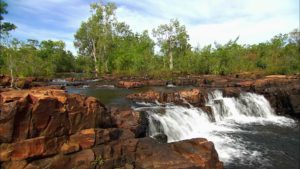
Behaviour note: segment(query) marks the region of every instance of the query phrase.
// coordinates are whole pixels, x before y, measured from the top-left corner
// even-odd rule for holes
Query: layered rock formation
[[[146,92],[132,94],[127,96],[127,98],[137,101],[142,101],[153,102],[156,100],[160,102],[172,102],[176,104],[184,104],[187,102],[195,106],[200,107],[206,109],[205,105],[205,101],[207,97],[210,92],[217,89],[222,91],[225,96],[238,97],[241,92],[252,92],[264,95],[269,101],[277,114],[286,114],[295,116],[300,117],[300,77],[296,76],[272,75],[273,76],[268,76],[257,79],[245,79],[229,77],[212,76],[208,76],[203,79],[198,79],[198,84],[191,89],[180,90],[176,91],[168,92],[160,92],[151,90]]]
[[[186,169],[190,168],[217,169],[223,168],[222,163],[219,161],[217,153],[212,142],[206,140],[201,138],[166,144],[157,143],[154,139],[146,137],[147,123],[144,114],[127,109],[125,110],[115,109],[109,110],[95,98],[74,94],[67,94],[64,90],[58,89],[34,89],[18,91],[13,90],[0,92],[0,168],[7,169],[43,169],[47,168],[52,169],[65,169],[78,168],[82,169],[99,168],[113,168],[134,169],[145,168],[149,169],[156,168],[177,168]]]

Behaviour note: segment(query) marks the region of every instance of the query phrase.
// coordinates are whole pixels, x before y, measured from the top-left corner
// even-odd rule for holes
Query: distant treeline
[[[30,39],[25,42],[20,41],[10,37],[9,31],[16,29],[15,25],[11,23],[3,22],[3,14],[7,13],[6,8],[7,4],[1,0],[1,18],[0,73],[5,74],[10,74],[14,76],[53,76],[58,73],[67,72],[79,72],[88,75],[97,76],[101,74],[108,73],[123,75],[147,75],[160,76],[169,75],[173,73],[214,74],[224,75],[245,72],[251,72],[265,74],[291,74],[300,72],[300,32],[296,29],[287,34],[280,34],[275,36],[270,40],[266,42],[252,45],[242,45],[237,43],[238,38],[222,45],[217,43],[208,46],[192,48],[189,42],[189,36],[184,25],[175,19],[171,19],[170,23],[161,25],[151,32],[155,40],[151,38],[147,30],[141,33],[134,33],[127,24],[116,19],[115,13],[117,8],[114,3],[108,3],[104,4],[100,2],[91,4],[91,15],[89,19],[83,22],[75,35],[75,40],[74,44],[78,51],[78,55],[74,56],[71,52],[65,50],[65,42],[61,41],[44,40],[40,42]],[[155,52],[155,45],[159,46],[160,52]]]

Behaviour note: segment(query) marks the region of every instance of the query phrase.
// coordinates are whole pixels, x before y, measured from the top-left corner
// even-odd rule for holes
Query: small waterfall
[[[273,117],[276,117],[274,111],[268,101],[264,96],[252,93],[241,93],[239,97],[238,98],[228,97],[223,97],[223,95],[221,91],[217,90],[208,95],[208,99],[206,105],[211,107],[213,111],[214,116],[217,121],[221,121],[225,119],[230,119],[241,122],[247,122],[250,120],[254,121],[266,119],[266,120]]]
[[[261,95],[250,93],[241,93],[239,97],[235,98],[231,97],[224,97],[221,91],[217,90],[208,95],[206,105],[211,107],[215,121],[212,121],[207,112],[204,112],[202,109],[191,106],[187,107],[176,105],[170,103],[164,104],[156,103],[158,104],[141,103],[134,109],[148,111],[149,119],[149,135],[154,136],[158,134],[164,134],[168,137],[168,142],[172,142],[187,139],[201,137],[206,138],[214,142],[216,148],[219,154],[220,159],[225,162],[225,164],[235,159],[254,159],[260,156],[260,152],[247,150],[245,144],[248,144],[240,138],[237,138],[232,135],[238,132],[249,132],[242,129],[241,125],[259,124],[260,125],[270,124],[281,125],[292,125],[294,121],[286,117],[276,116],[268,101]]]

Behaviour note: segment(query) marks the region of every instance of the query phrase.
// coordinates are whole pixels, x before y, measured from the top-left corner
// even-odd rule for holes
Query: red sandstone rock
[[[43,159],[35,160],[29,163],[24,169],[44,169],[48,168],[55,169],[63,169],[61,168],[67,169],[71,169],[75,168],[82,169],[89,169],[93,168],[92,163],[95,159],[94,154],[92,150],[88,149],[89,150],[84,150],[73,154],[67,155],[58,155],[48,158]]]
[[[27,159],[33,157],[43,157],[51,155],[56,154],[58,153],[62,145],[66,140],[66,138],[65,137],[53,138],[52,139],[44,137],[35,137],[37,138],[28,139],[23,141],[17,142],[12,144],[12,148],[11,159],[14,160],[20,160]]]
[[[219,169],[223,168],[222,162],[219,161],[217,153],[214,148],[213,144],[205,139],[200,139],[202,138],[196,139],[188,140],[167,144],[158,144],[152,139],[147,138],[145,139],[141,139],[137,147],[136,154],[136,168],[151,169],[159,168],[160,169],[164,168],[181,169],[197,168],[204,169]]]
[[[130,110],[118,110],[118,109],[112,111],[112,116],[114,124],[119,128],[126,129],[128,129],[134,133],[136,137],[142,137],[146,135],[147,121],[146,119],[141,112],[138,112]]]
[[[187,90],[182,90],[178,92],[181,98],[185,99],[187,101],[192,104],[194,104],[198,103],[202,101],[202,97],[201,92],[199,89],[193,88],[195,89]]]
[[[142,100],[152,102],[160,99],[161,98],[160,93],[152,90],[142,93],[131,94],[126,96],[128,98],[134,100]]]
[[[188,141],[182,141],[188,145],[182,143],[162,144],[158,144],[152,139],[137,139],[134,137],[141,137],[145,136],[147,121],[142,113],[129,110],[117,110],[110,112],[95,98],[76,95],[67,95],[63,90],[55,89],[44,89],[40,88],[38,89],[19,91],[8,91],[0,93],[0,129],[1,133],[0,156],[0,167],[5,169],[20,168],[24,169],[49,168],[53,169],[90,168],[96,167],[107,168],[139,168],[157,166],[164,168],[172,168],[177,161],[182,162],[179,166],[183,167],[200,166],[210,167],[221,166],[216,158],[214,147],[208,143]],[[189,91],[182,91],[181,96],[192,100],[196,98],[199,92],[195,90]],[[190,152],[189,149],[196,149],[198,152]],[[147,163],[141,163],[145,158]],[[114,126],[119,128],[106,128]],[[176,98],[181,95],[177,93]]]
[[[9,86],[11,82],[11,78],[9,76],[1,75],[0,76],[0,86]]]
[[[130,89],[128,88],[136,88],[145,86],[146,85],[142,82],[136,81],[119,81],[117,85],[118,87]]]
[[[23,169],[27,164],[28,163],[24,160],[20,160],[22,161],[14,161],[4,162],[2,166],[3,168],[4,169]]]
[[[45,137],[39,137],[31,139],[30,139],[20,142],[14,143],[13,146],[13,151],[11,157],[12,160],[22,160],[31,157],[35,157],[42,156],[45,151],[46,151],[45,146]]]
[[[69,143],[72,144],[76,144],[81,145],[79,146],[83,149],[91,148],[95,143],[95,139],[96,135],[95,134],[95,130],[93,129],[84,129],[86,130],[81,130],[81,131],[75,134],[70,136],[70,140]]]
[[[12,140],[12,138],[15,116],[17,109],[17,103],[15,100],[14,102],[4,103],[0,104],[0,122],[1,120],[0,127],[0,143],[5,142],[11,142]]]
[[[80,147],[78,143],[64,143],[62,146],[60,151],[65,154],[68,154],[76,152],[80,150]]]
[[[13,151],[13,148],[11,144],[7,144],[3,143],[1,144],[0,145],[0,162],[3,161],[9,161],[11,159],[11,155]]]

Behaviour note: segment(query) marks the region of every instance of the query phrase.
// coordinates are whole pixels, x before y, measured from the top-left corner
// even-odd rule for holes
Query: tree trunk
[[[9,60],[10,64],[9,67],[10,69],[11,83],[10,87],[13,88],[14,86],[14,82],[13,69],[13,63],[11,54],[9,54]]]
[[[169,60],[170,64],[169,62],[170,65],[169,66],[170,70],[173,70],[173,54],[171,50],[169,52]]]
[[[94,40],[92,40],[93,46],[93,53],[92,51],[93,55],[92,53],[94,61],[94,65],[95,77],[98,78],[98,75],[99,71],[97,65],[96,49],[96,45]]]
[[[13,88],[14,86],[14,82],[13,71],[12,66],[10,70],[11,78],[11,83],[10,87]]]
[[[104,69],[105,67],[105,72],[108,72],[108,61],[107,56],[105,61],[106,51],[106,47],[104,46],[103,58],[103,62],[105,59]]]

